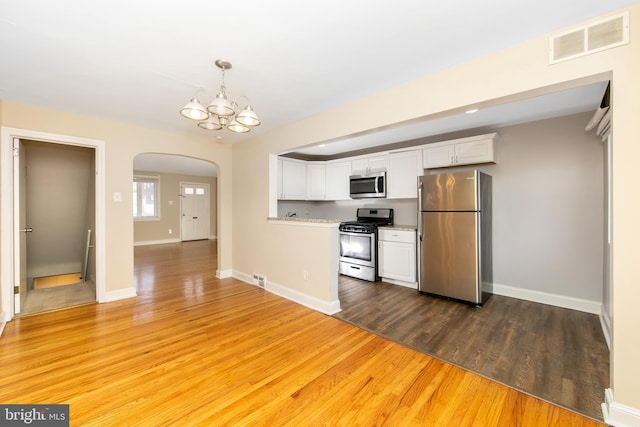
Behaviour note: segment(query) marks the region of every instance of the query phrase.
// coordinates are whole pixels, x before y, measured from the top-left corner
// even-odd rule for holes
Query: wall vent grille
[[[253,285],[263,288],[265,288],[266,277],[262,275],[254,273],[252,279],[253,277]]]
[[[627,11],[622,13],[593,23],[585,26],[555,35],[550,38],[550,46],[549,63],[552,64],[623,45],[629,44],[629,15]]]

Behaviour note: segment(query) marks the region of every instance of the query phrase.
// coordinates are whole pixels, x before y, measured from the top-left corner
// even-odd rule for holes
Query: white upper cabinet
[[[282,159],[281,168],[282,190],[281,199],[298,200],[305,200],[307,187],[306,183],[307,167],[306,162],[297,160],[287,159]]]
[[[388,165],[388,158],[387,153],[378,153],[380,154],[364,156],[353,158],[351,162],[351,169],[353,174],[365,174],[369,173],[373,171],[386,170]]]
[[[423,159],[423,155],[422,150],[414,150],[400,152],[390,153],[388,159],[387,188],[387,198],[391,199],[408,198],[417,198],[417,177],[423,175],[423,169],[422,165]]]
[[[307,162],[306,177],[306,200],[324,200],[325,198],[326,177],[325,176],[326,166],[324,162]]]
[[[350,200],[349,181],[350,175],[366,174],[378,171],[387,171],[387,199],[417,198],[417,177],[423,175],[424,169],[448,167],[471,164],[496,162],[495,147],[496,133],[488,134],[418,146],[392,152],[384,152],[329,161],[305,161],[283,157],[278,157],[278,199],[295,200]]]
[[[336,160],[326,162],[326,200],[350,200],[349,178],[351,174],[351,160]]]
[[[498,134],[495,133],[430,144],[423,151],[423,165],[425,169],[434,168],[483,163],[495,163],[496,159],[495,154],[495,141]]]

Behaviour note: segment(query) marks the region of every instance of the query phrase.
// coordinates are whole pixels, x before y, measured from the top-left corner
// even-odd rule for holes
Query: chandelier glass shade
[[[206,130],[219,130],[224,128],[236,133],[244,133],[249,132],[251,127],[257,126],[261,123],[257,115],[251,106],[246,96],[237,96],[233,102],[228,101],[224,79],[224,71],[232,67],[231,63],[225,60],[218,59],[214,62],[222,71],[222,81],[220,90],[206,108],[203,105],[195,96],[180,110],[181,115],[186,118],[197,122],[199,127]],[[246,106],[240,110],[237,100],[245,98],[247,102]]]

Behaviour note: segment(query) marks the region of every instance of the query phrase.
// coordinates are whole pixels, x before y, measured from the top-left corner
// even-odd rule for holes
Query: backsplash
[[[415,226],[417,223],[417,199],[364,199],[360,200],[328,201],[296,201],[278,200],[278,217],[294,216],[302,218],[329,219],[338,219],[344,221],[351,221],[356,219],[356,210],[363,207],[372,208],[394,208],[394,223],[400,225],[406,225]]]

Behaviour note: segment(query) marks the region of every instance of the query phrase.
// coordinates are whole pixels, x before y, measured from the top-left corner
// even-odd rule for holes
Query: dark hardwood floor
[[[609,353],[597,315],[496,295],[491,296],[483,308],[422,294],[413,289],[381,282],[373,283],[339,276],[339,297],[342,310],[335,317],[374,333],[524,392],[598,420],[602,421],[601,404],[604,400],[604,391],[609,385]]]

